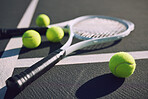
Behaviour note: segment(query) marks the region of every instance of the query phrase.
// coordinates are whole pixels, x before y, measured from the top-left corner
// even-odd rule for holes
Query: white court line
[[[69,56],[65,58],[58,63],[56,64],[58,65],[62,65],[75,64],[79,64],[94,63],[105,62],[109,62],[110,58],[116,53],[104,53],[102,54],[97,54],[85,55],[81,55]],[[17,62],[16,67],[28,67],[32,65],[38,61],[42,59],[43,58],[28,58],[26,59],[19,59]],[[136,51],[132,52],[127,52],[135,58],[133,59],[148,59],[148,51]]]
[[[1,76],[0,81],[0,88],[2,88],[5,84],[5,80],[12,75],[13,70],[15,65],[16,65],[16,61],[17,61],[20,50],[21,49],[18,49],[14,52],[18,55],[12,56],[14,57],[2,58],[8,55],[13,54],[13,53],[6,51],[7,50],[18,48],[21,48],[22,47],[21,38],[13,38],[11,39],[10,40],[6,47],[5,52],[3,53],[1,58],[0,59],[0,78]]]
[[[20,49],[22,46],[21,38],[11,38],[7,45],[5,49],[5,52],[3,53],[1,59],[0,57],[0,96],[1,94],[0,98],[2,99],[4,98],[4,94],[6,90],[1,90],[3,87],[4,89],[6,79],[11,76],[15,66],[16,66],[16,65],[20,51]],[[17,27],[18,28],[29,27],[31,21],[36,8],[37,4],[39,0],[32,0],[26,11],[23,16],[20,22]],[[17,48],[17,50],[15,50],[15,54],[17,55],[14,56],[9,54],[13,54],[13,52],[6,51],[8,50]],[[12,56],[10,57],[5,58],[5,56],[8,56],[8,55]]]
[[[37,5],[39,0],[32,0],[26,11],[23,16],[17,27],[18,28],[25,28],[29,27],[33,16]]]

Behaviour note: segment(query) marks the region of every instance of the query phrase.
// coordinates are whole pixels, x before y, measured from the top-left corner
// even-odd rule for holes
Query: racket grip
[[[35,64],[28,68],[24,71],[19,74],[9,78],[6,81],[6,85],[9,90],[21,91],[22,90],[31,83],[46,72],[51,68],[65,56],[65,50],[63,50],[59,49],[55,51],[50,54],[46,57],[36,63]]]
[[[45,34],[46,33],[47,27],[37,27],[33,28],[25,28],[11,29],[0,29],[0,38],[6,38],[18,36],[22,36],[25,31],[30,30],[35,30],[39,32],[41,34]]]

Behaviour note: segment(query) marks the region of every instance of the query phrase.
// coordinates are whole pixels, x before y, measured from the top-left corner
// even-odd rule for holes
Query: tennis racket
[[[53,52],[46,57],[36,63],[19,74],[9,78],[6,81],[6,85],[8,89],[15,90],[22,90],[32,82],[51,68],[58,62],[63,58],[68,55],[77,50],[93,45],[109,42],[118,40],[130,34],[131,31],[134,30],[134,25],[132,22],[125,20],[117,18],[115,18],[107,16],[100,16],[94,15],[96,16],[90,15],[92,16],[85,16],[79,17],[75,19],[62,23],[56,24],[54,25],[60,26],[63,28],[67,28],[68,31],[69,29],[69,38],[65,44],[59,49]],[[74,37],[85,41],[82,41],[75,44],[71,45],[72,42]],[[50,27],[51,26],[47,27],[50,28]]]

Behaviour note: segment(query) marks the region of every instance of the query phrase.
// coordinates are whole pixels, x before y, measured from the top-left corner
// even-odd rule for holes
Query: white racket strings
[[[92,18],[90,19],[86,19],[82,21],[79,22],[73,26],[73,30],[75,34],[84,38],[90,39],[91,38],[99,38],[110,37],[116,35],[117,35],[124,32],[127,28],[125,25],[117,21],[112,20],[108,19],[100,18]]]

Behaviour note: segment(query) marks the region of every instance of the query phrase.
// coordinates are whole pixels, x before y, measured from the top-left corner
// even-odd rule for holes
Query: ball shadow
[[[11,50],[0,51],[0,54],[1,58],[5,58],[14,56],[20,54],[18,55],[22,55],[28,53],[28,56],[31,56],[32,52],[39,53],[37,52],[41,53],[39,56],[38,54],[37,54],[36,58],[38,56],[42,57],[43,56],[45,55],[40,55],[43,54],[41,52],[41,49],[43,51],[47,51],[43,48],[47,48],[48,47],[49,48],[48,53],[49,54],[58,49],[62,47],[68,39],[68,35],[66,32],[65,35],[63,39],[62,38],[61,42],[54,43],[47,40],[45,36],[42,36],[43,41],[41,43],[39,47],[31,49],[26,48],[22,45],[23,46],[19,48],[9,49]],[[4,51],[5,52],[5,56],[1,56],[3,55]],[[20,56],[19,57],[20,59]]]
[[[110,73],[108,74],[102,75],[93,79],[90,80],[84,84],[77,90],[75,94],[78,99],[95,99],[101,97],[102,97],[111,93],[118,89],[123,83],[125,79],[123,78],[118,78],[113,75]]]

